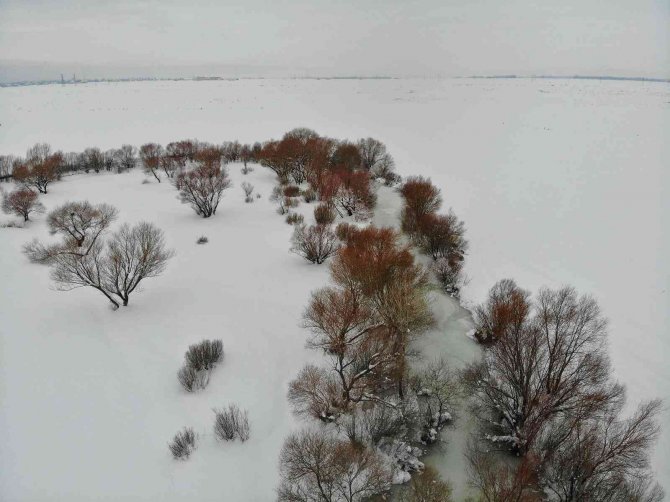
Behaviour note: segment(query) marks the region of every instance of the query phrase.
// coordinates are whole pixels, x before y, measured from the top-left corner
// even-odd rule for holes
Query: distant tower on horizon
[[[65,83],[63,74],[61,72],[61,84],[64,84]]]

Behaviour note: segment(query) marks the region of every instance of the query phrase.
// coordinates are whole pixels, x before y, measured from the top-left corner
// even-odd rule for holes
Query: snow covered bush
[[[375,450],[338,439],[321,428],[320,430],[304,430],[289,436],[284,443],[280,455],[280,483],[277,492],[279,502],[315,501],[332,502],[356,502],[366,500],[375,495],[387,492],[391,484],[391,472],[383,458]]]
[[[213,369],[216,363],[220,362],[223,356],[223,344],[221,340],[204,340],[197,344],[190,345],[185,355],[186,363],[191,367],[199,371],[202,370],[209,370]]]
[[[291,250],[312,263],[321,264],[328,258],[336,253],[339,246],[336,236],[327,226],[321,225],[308,226],[302,225],[297,225],[294,231]]]
[[[250,435],[250,429],[248,417],[248,412],[240,410],[235,404],[230,404],[227,409],[218,410],[214,410],[215,416],[214,432],[217,438],[221,440],[230,441],[237,439],[243,442],[249,439]]]
[[[298,213],[289,212],[286,217],[285,220],[287,224],[292,225],[299,225],[303,224],[304,220],[304,216]]]
[[[447,258],[439,258],[433,262],[430,267],[442,289],[445,293],[455,298],[459,298],[461,289],[466,281],[462,273],[462,266],[460,262],[455,263],[452,265]]]
[[[315,207],[314,214],[315,222],[320,225],[329,225],[333,223],[335,219],[335,213],[331,207],[327,204],[322,203]]]
[[[45,209],[43,205],[39,202],[37,193],[28,188],[20,188],[8,193],[3,193],[2,208],[3,212],[23,217],[25,222],[29,221],[31,213],[42,213]]]
[[[186,362],[178,372],[177,375],[178,380],[182,387],[188,392],[194,392],[205,388],[209,381],[209,371],[200,371],[194,368],[187,363]]]
[[[316,200],[317,198],[317,194],[313,189],[309,188],[303,192],[303,199],[306,203],[310,203]]]
[[[144,279],[158,276],[165,268],[169,259],[173,256],[174,252],[166,248],[162,231],[150,223],[143,222],[131,227],[125,224],[104,243],[99,239],[92,244],[86,255],[58,254],[54,257],[51,274],[58,290],[67,291],[81,287],[90,287],[99,291],[117,308],[121,304],[127,307],[130,296]]]
[[[243,189],[245,196],[245,202],[250,203],[254,201],[252,194],[254,190],[254,186],[250,183],[246,182],[241,183],[241,188]]]
[[[300,189],[298,186],[294,185],[288,185],[284,187],[283,188],[283,195],[286,197],[292,197],[290,198],[298,197],[300,194]]]
[[[461,387],[455,374],[451,371],[447,362],[443,359],[431,361],[411,375],[410,384],[419,404],[419,425],[421,429],[420,439],[423,444],[431,444],[437,441],[439,432],[445,425],[452,422],[455,405],[461,394]]]
[[[205,218],[214,215],[223,196],[223,192],[231,186],[226,169],[215,163],[211,164],[207,158],[190,170],[180,172],[174,179],[174,184],[179,193],[179,197],[182,203],[189,204],[197,214]]]
[[[175,459],[182,460],[188,459],[196,447],[196,436],[192,428],[186,427],[181,431],[179,431],[168,445],[170,451]]]

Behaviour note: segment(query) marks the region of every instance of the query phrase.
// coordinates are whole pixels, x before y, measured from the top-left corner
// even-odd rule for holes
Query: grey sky
[[[217,1],[151,0],[81,1],[69,0],[0,0],[0,59],[6,67],[18,63],[39,63],[35,68],[83,67],[133,69],[135,73],[163,68],[178,72],[218,73],[239,71],[254,73],[325,74],[462,75],[507,73],[530,74],[605,74],[670,77],[670,0],[297,0],[221,0]]]

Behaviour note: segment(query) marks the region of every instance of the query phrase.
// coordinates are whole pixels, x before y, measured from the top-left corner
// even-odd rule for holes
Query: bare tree
[[[0,155],[0,181],[10,178],[12,175],[15,163],[17,162],[17,158],[11,155]]]
[[[105,154],[98,148],[87,148],[83,153],[85,165],[86,173],[91,169],[98,173],[105,168]]]
[[[630,419],[619,419],[625,400],[621,398],[612,403],[603,414],[588,418],[570,417],[554,428],[542,444],[543,458],[543,485],[558,501],[565,502],[587,501],[592,502],[625,501],[654,502],[663,499],[663,492],[653,481],[649,469],[649,452],[659,434],[657,418],[661,411],[661,402],[657,400],[642,404]]]
[[[50,184],[58,179],[63,161],[63,156],[61,152],[51,153],[51,147],[47,144],[37,144],[28,150],[25,162],[20,162],[14,166],[13,175],[14,179],[26,187],[32,187],[38,190],[38,192],[46,194]]]
[[[51,275],[58,289],[66,291],[81,287],[91,287],[99,291],[117,308],[121,304],[127,307],[130,296],[144,279],[158,276],[164,269],[169,259],[175,254],[165,248],[163,232],[150,223],[143,222],[131,227],[124,225],[104,244],[97,240],[86,255],[80,256],[69,254],[60,254],[55,256]]]
[[[158,171],[163,153],[163,149],[161,145],[153,143],[148,143],[140,147],[140,158],[145,172],[154,176],[156,180],[160,183],[161,181],[158,175]]]
[[[30,214],[44,212],[44,206],[37,200],[39,195],[35,192],[27,188],[19,188],[11,192],[3,194],[2,209],[7,214],[13,214],[24,217],[24,221],[29,221]]]
[[[321,264],[328,258],[336,253],[339,246],[336,236],[327,226],[321,225],[316,225],[308,227],[304,225],[299,225],[295,227],[292,239],[292,246],[291,250],[313,263]]]
[[[225,168],[209,164],[208,162],[204,162],[189,171],[179,173],[174,180],[174,184],[179,192],[179,196],[181,201],[190,205],[198,215],[207,218],[215,214],[218,206],[223,196],[223,192],[231,186],[231,183]]]
[[[68,202],[58,207],[49,213],[47,223],[51,234],[60,234],[64,237],[62,242],[51,246],[45,246],[36,240],[24,247],[24,251],[33,262],[48,262],[57,254],[71,254],[79,256],[87,254],[100,236],[116,218],[118,211],[113,206],[106,204],[91,205],[87,200],[83,202]]]
[[[235,404],[231,404],[226,409],[218,410],[213,410],[215,413],[215,420],[214,431],[217,438],[221,440],[230,441],[237,439],[244,442],[250,438],[250,429],[248,417],[248,412],[240,410]]]
[[[512,279],[504,279],[497,282],[490,290],[486,302],[475,307],[473,314],[476,331],[475,335],[478,341],[487,344],[493,343],[498,340],[509,330],[518,331],[526,322],[531,312],[531,305],[529,299],[530,293],[518,287]]]
[[[128,170],[134,168],[137,162],[137,150],[134,146],[126,144],[114,152],[115,159],[119,167],[119,170]]]
[[[607,406],[622,393],[622,388],[609,382],[609,363],[604,350],[606,323],[595,300],[587,296],[579,297],[573,288],[566,287],[559,290],[541,289],[536,301],[534,316],[525,322],[510,326],[494,345],[490,347],[481,362],[471,366],[467,373],[467,381],[479,398],[478,414],[490,431],[489,438],[496,444],[522,455],[532,449],[535,443],[555,421],[568,416],[588,416]]]
[[[285,442],[280,455],[280,485],[278,489],[278,500],[282,502],[355,502],[365,500],[374,495],[386,492],[390,487],[391,475],[377,453],[370,449],[339,440],[324,432],[307,430],[290,436]]]

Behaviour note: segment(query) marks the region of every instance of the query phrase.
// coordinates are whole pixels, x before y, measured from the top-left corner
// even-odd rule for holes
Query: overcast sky
[[[175,71],[206,73],[236,72],[351,75],[399,75],[586,74],[670,77],[670,0],[239,0],[50,0],[0,0],[0,59],[5,67],[32,62],[50,70],[78,66],[132,69],[136,73],[165,68]]]

